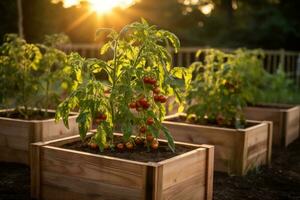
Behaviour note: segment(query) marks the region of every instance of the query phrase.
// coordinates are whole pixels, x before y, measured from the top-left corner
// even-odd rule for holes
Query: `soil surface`
[[[271,169],[263,168],[255,170],[244,177],[230,176],[225,173],[221,173],[215,172],[214,177],[214,200],[300,200],[300,139],[299,139],[291,145],[286,151],[279,152],[277,149],[274,153]],[[0,163],[0,200],[30,200],[30,172],[28,167],[20,164],[6,163]]]
[[[38,110],[34,110],[29,112],[28,119],[26,119],[27,120],[41,120],[54,119],[55,117],[55,113],[53,112],[48,112],[47,116],[46,113],[43,111]],[[2,112],[0,113],[0,117],[10,118],[14,119],[18,119],[25,120],[25,115],[24,117],[20,112],[15,110],[15,111],[6,112]]]
[[[204,123],[202,123],[194,121],[188,120],[185,115],[179,115],[179,116],[172,118],[166,119],[163,121],[177,122],[190,124],[199,125],[210,126],[224,128],[236,129],[237,128],[233,125],[219,125],[214,121],[207,121]],[[241,128],[244,129],[257,125],[259,123],[247,122],[244,124],[243,124]]]
[[[110,149],[105,150],[102,152],[100,152],[99,148],[93,149],[86,143],[83,143],[81,141],[75,142],[68,144],[64,145],[63,148],[69,149],[86,152],[93,153],[106,156],[114,157],[131,160],[135,161],[146,162],[158,162],[184,153],[192,150],[196,148],[192,147],[188,147],[179,145],[176,145],[176,151],[174,152],[171,151],[168,146],[166,142],[160,142],[159,145],[158,149],[154,150],[150,148],[150,150],[146,149],[148,148],[143,145],[145,144],[137,145],[136,145],[134,149],[130,150],[124,148],[124,150],[120,150],[116,148],[115,149],[114,151]],[[116,145],[117,144],[123,141],[118,137],[115,137],[114,141]]]
[[[294,107],[293,105],[283,104],[256,104],[254,105],[249,105],[249,107],[255,107],[264,108],[268,108],[283,109],[289,109]]]

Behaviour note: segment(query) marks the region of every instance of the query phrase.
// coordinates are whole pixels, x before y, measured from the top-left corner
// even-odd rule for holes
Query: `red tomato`
[[[159,142],[157,140],[153,140],[151,144],[151,148],[155,150],[158,149],[159,145]]]
[[[136,103],[136,111],[138,111],[138,112],[142,110],[143,110],[142,106],[138,100]]]
[[[147,105],[148,103],[147,99],[146,99],[143,97],[138,100],[140,101],[138,101],[141,106]]]
[[[146,139],[148,142],[152,142],[154,140],[154,136],[153,138],[152,134],[148,133],[146,137]]]
[[[124,148],[124,144],[123,143],[119,143],[118,142],[117,147],[119,150],[123,150]]]
[[[109,89],[108,89],[104,90],[105,95],[106,94],[108,94],[112,91]]]
[[[133,145],[131,142],[128,142],[124,145],[126,145],[126,148],[130,150],[133,149],[134,146]]]
[[[131,102],[129,105],[129,106],[131,109],[135,109],[137,107],[136,102]]]
[[[98,148],[98,145],[95,143],[89,143],[90,148],[94,149]]]
[[[148,125],[152,125],[154,123],[154,119],[152,117],[148,117],[146,121],[147,126]]]
[[[149,79],[149,84],[155,85],[157,81],[156,79],[152,78]]]
[[[145,133],[147,129],[145,126],[141,126],[139,130],[141,133]]]
[[[160,95],[159,97],[159,101],[162,103],[164,103],[168,100],[167,99],[164,95]]]
[[[145,77],[144,76],[143,81],[145,84],[149,84],[150,78],[149,77]]]
[[[105,121],[107,119],[107,115],[103,113],[102,112],[99,116],[99,119],[103,121]]]
[[[156,102],[160,102],[160,96],[158,95],[154,95],[154,101]]]
[[[154,95],[155,94],[159,94],[160,92],[160,88],[159,87],[155,87],[153,90]]]
[[[150,105],[147,101],[147,103],[143,105],[143,107],[145,110],[149,108],[150,106]]]

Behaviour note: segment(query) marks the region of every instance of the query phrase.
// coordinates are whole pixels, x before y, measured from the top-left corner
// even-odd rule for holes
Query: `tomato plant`
[[[261,103],[284,103],[299,104],[300,101],[299,90],[297,90],[297,85],[293,80],[289,79],[284,71],[283,66],[279,66],[278,70],[273,74],[265,73],[264,78],[263,76],[264,81],[262,86],[260,87],[263,92],[261,92],[259,96],[258,94],[255,98],[256,102]]]
[[[68,77],[68,72],[66,64],[66,55],[61,51],[55,48],[55,46],[67,40],[65,36],[60,35],[46,36],[44,44],[29,44],[23,39],[14,34],[9,34],[4,37],[4,42],[0,48],[0,84],[1,88],[0,95],[0,106],[4,108],[16,107],[16,110],[27,120],[32,113],[32,108],[43,108],[48,109],[51,101],[54,107],[59,102],[54,100],[60,98],[62,90],[58,90],[63,83],[66,84],[69,80],[64,77]],[[43,113],[47,116],[47,111]]]
[[[39,107],[45,108],[45,115],[47,116],[49,107],[56,107],[59,103],[62,93],[70,91],[70,80],[68,76],[70,72],[70,68],[66,62],[66,54],[57,48],[57,46],[68,43],[70,39],[66,35],[62,34],[55,34],[51,35],[46,35],[43,44],[36,44],[42,53],[42,57],[39,63],[38,73],[38,77],[40,88],[39,92],[38,101]]]
[[[5,36],[3,45],[0,48],[0,56],[1,92],[2,100],[1,105],[4,107],[10,107],[11,104],[16,105],[19,112],[25,116],[25,118],[28,118],[28,107],[33,106],[35,102],[34,99],[35,95],[37,94],[39,85],[37,79],[34,74],[37,72],[38,68],[42,55],[39,49],[36,45],[26,43],[26,41],[20,38],[14,34],[9,34]],[[21,106],[24,106],[24,109],[21,109]]]
[[[245,122],[242,108],[250,102],[254,102],[256,95],[261,91],[257,88],[261,83],[265,72],[262,66],[262,61],[259,57],[263,56],[260,51],[252,51],[238,50],[232,53],[227,53],[217,50],[206,50],[204,51],[199,51],[197,56],[201,56],[204,58],[202,62],[194,62],[191,67],[193,70],[194,75],[192,85],[188,95],[189,105],[187,109],[188,118],[201,123],[212,123],[223,126],[233,126],[237,128],[243,127]]]
[[[161,130],[168,141],[170,149],[174,151],[174,144],[172,136],[169,132],[161,123],[165,114],[164,99],[159,102],[154,100],[155,95],[154,90],[164,96],[175,95],[179,101],[180,97],[178,86],[184,84],[183,78],[185,75],[185,70],[179,67],[171,68],[171,56],[167,49],[164,45],[171,44],[177,52],[179,45],[179,40],[174,34],[165,30],[158,29],[154,26],[149,25],[144,19],[142,22],[135,22],[124,27],[119,33],[111,29],[104,28],[97,31],[97,35],[102,34],[107,34],[108,41],[101,47],[100,52],[102,54],[112,55],[110,59],[104,60],[94,58],[90,59],[85,59],[76,54],[71,54],[69,58],[73,70],[75,91],[63,102],[59,106],[56,116],[57,119],[63,118],[67,127],[68,123],[67,117],[69,112],[75,107],[79,107],[79,115],[77,121],[79,124],[80,136],[84,141],[87,131],[90,129],[92,121],[101,113],[105,113],[106,119],[98,123],[96,134],[92,138],[98,145],[102,152],[107,142],[110,146],[114,146],[113,133],[118,126],[122,130],[124,143],[129,141],[133,132],[138,132],[139,136],[137,140],[139,143],[141,138],[145,138],[145,134],[149,134],[157,139]],[[109,81],[102,81],[97,78],[96,73],[105,72]],[[146,143],[148,149],[152,143]],[[89,79],[81,79],[83,75]],[[123,149],[119,144],[118,149]],[[107,89],[111,93],[105,93]]]

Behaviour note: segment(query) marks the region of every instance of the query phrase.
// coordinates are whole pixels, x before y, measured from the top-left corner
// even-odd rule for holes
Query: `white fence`
[[[278,69],[279,65],[285,66],[283,67],[288,77],[292,79],[296,82],[299,87],[300,83],[300,52],[287,51],[283,50],[264,50],[265,56],[264,63],[264,67],[268,72],[273,73]],[[197,59],[195,55],[199,49],[206,49],[202,47],[182,47],[179,53],[175,54],[173,52],[174,66],[188,66]],[[100,45],[90,44],[76,44],[72,45],[61,47],[61,49],[68,53],[73,51],[77,52],[81,55],[87,57],[99,57],[99,49]],[[227,51],[231,51],[234,49],[221,49]]]

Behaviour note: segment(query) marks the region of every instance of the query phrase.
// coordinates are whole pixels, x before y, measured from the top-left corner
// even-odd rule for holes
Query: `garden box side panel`
[[[169,129],[176,141],[185,142],[196,144],[209,144],[215,146],[215,161],[214,165],[216,171],[226,172],[230,174],[244,175],[250,170],[261,165],[269,164],[271,152],[271,143],[270,143],[272,136],[272,122],[254,122],[257,124],[247,129],[233,129],[208,126],[197,125],[179,122],[174,122],[170,120],[178,117],[178,115],[167,116],[163,124],[165,126]]]
[[[74,134],[78,134],[78,127],[76,123],[76,116],[73,112],[74,116],[70,116],[69,121],[69,125],[70,129],[66,128],[61,120],[56,124],[54,119],[42,120],[25,120],[15,119],[0,117],[0,161],[21,163],[25,164],[29,164],[29,147],[30,143],[41,141],[46,141],[52,139],[66,137]],[[4,112],[3,110],[0,112]]]
[[[272,108],[271,104],[267,107],[261,107],[263,106],[255,107],[248,107],[244,108],[245,116],[247,119],[264,121],[265,120],[273,122],[273,146],[281,147],[285,147],[295,140],[299,137],[299,121],[300,119],[299,106],[288,106],[290,107],[285,109],[283,108]],[[281,105],[276,105],[279,106]]]
[[[60,148],[61,145],[80,140],[78,136],[70,137],[53,141],[36,143],[31,145],[32,160],[31,177],[31,197],[39,199],[47,199],[63,200],[70,199],[77,200],[103,199],[107,200],[111,199],[118,200],[134,200],[151,199],[159,200],[171,198],[175,200],[196,199],[212,199],[213,163],[213,146],[203,146],[189,152],[158,163],[151,162],[147,163],[133,161],[77,151]]]

